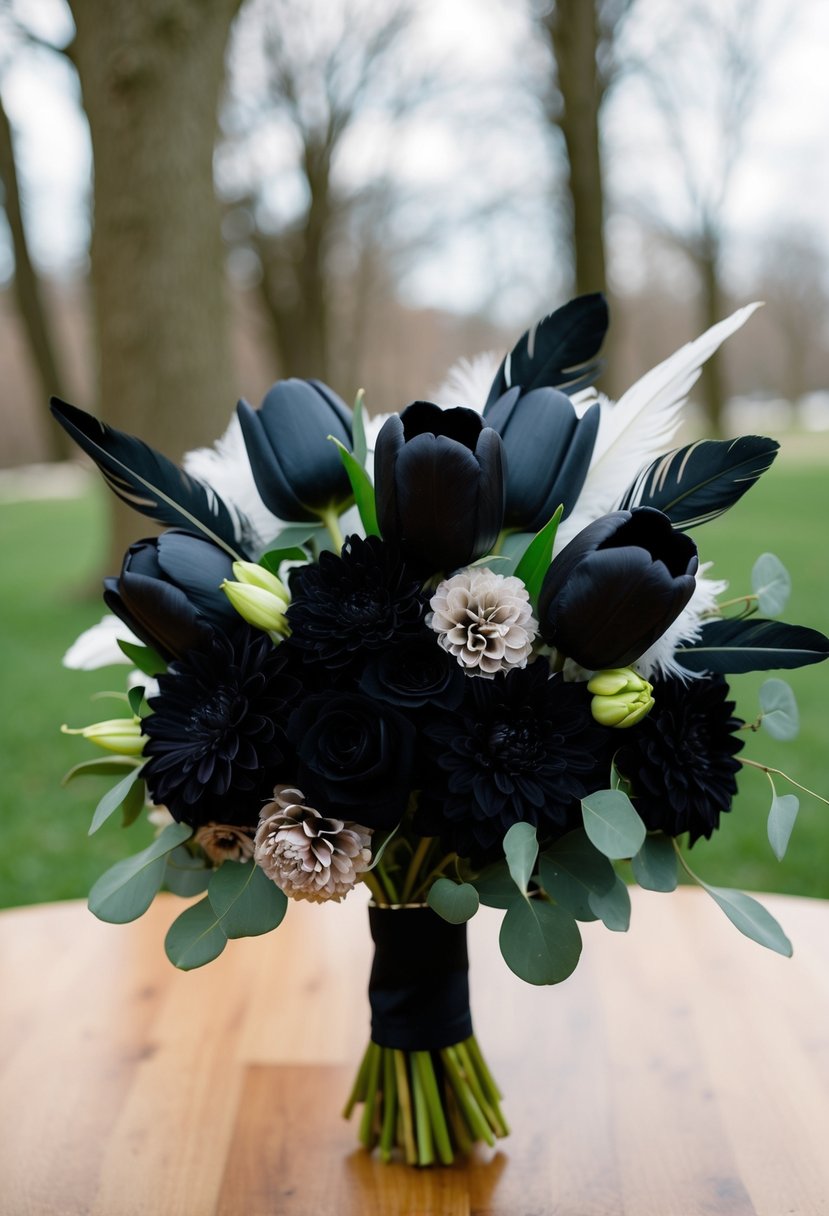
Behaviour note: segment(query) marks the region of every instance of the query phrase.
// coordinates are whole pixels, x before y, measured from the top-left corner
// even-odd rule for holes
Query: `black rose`
[[[465,676],[457,660],[438,645],[434,633],[425,633],[422,637],[406,640],[398,645],[387,648],[372,658],[364,670],[360,680],[360,688],[370,696],[405,709],[416,709],[434,702],[447,709],[456,709],[463,697]]]
[[[375,829],[389,829],[399,822],[407,806],[414,760],[415,728],[403,715],[391,708],[360,694],[330,691],[308,697],[292,714],[288,724],[288,736],[296,749],[299,762],[298,783],[311,804],[323,814],[334,814]]]

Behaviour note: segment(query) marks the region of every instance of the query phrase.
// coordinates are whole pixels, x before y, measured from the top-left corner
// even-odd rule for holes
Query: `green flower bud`
[[[630,668],[602,670],[594,674],[587,686],[589,691],[594,694],[591,704],[591,712],[594,719],[602,725],[615,728],[626,728],[634,725],[647,715],[654,703],[651,685]]]
[[[288,606],[287,593],[283,596],[260,585],[244,582],[235,582],[224,580],[220,586],[232,605],[242,618],[255,627],[269,633],[275,642],[288,634],[289,630],[285,612]],[[279,580],[273,579],[275,583],[281,587]]]
[[[81,735],[103,749],[120,755],[137,756],[143,754],[144,738],[141,732],[141,720],[137,717],[107,720],[73,730],[65,725],[61,727],[62,734]]]
[[[288,603],[290,599],[289,592],[281,581],[273,574],[257,563],[245,561],[235,561],[232,566],[232,571],[236,580],[241,583],[262,588]]]

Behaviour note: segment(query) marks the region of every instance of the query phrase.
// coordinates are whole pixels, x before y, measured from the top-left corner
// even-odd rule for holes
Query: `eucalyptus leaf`
[[[165,939],[165,950],[170,961],[181,970],[190,970],[205,965],[220,955],[227,944],[227,937],[218,921],[207,897],[186,909],[171,925]]]
[[[559,505],[549,522],[533,537],[516,566],[515,575],[525,584],[532,605],[536,605],[545,575],[550,566],[556,534],[563,512],[563,505]]]
[[[589,898],[590,893],[605,894],[611,890],[615,882],[615,873],[610,862],[591,842],[583,830],[576,830],[567,834],[542,854],[539,865],[541,881],[545,890],[553,899],[580,920],[595,920],[598,915],[592,908]]]
[[[166,889],[183,898],[189,898],[205,892],[213,871],[201,858],[193,856],[185,846],[179,846],[167,856],[163,884]]]
[[[129,789],[122,803],[122,811],[121,826],[125,828],[130,826],[138,819],[145,807],[145,789],[143,780],[139,780]]]
[[[565,980],[576,969],[581,951],[581,936],[575,919],[563,908],[537,899],[523,899],[517,901],[507,909],[500,929],[499,942],[502,954],[510,970],[527,982],[536,985],[554,984]]]
[[[324,525],[320,522],[306,522],[286,525],[270,543],[271,547],[268,552],[278,551],[303,546],[309,541],[317,539],[324,530]]]
[[[478,892],[480,903],[486,906],[505,910],[514,902],[522,898],[513,880],[505,861],[498,861],[487,866],[475,877],[470,881]]]
[[[126,655],[138,670],[152,678],[167,671],[167,665],[164,659],[152,648],[120,639],[117,639],[117,643],[122,652]]]
[[[122,804],[128,796],[131,789],[139,779],[141,771],[141,766],[132,769],[114,786],[109,789],[100,800],[94,812],[91,824],[88,830],[88,836],[94,834],[114,813]]]
[[[791,578],[785,566],[774,554],[764,553],[759,556],[753,566],[751,577],[752,589],[757,596],[760,611],[772,617],[777,616],[785,609],[791,590]]]
[[[474,916],[479,907],[479,897],[475,887],[468,883],[456,883],[445,877],[438,877],[430,888],[427,899],[428,905],[443,919],[452,924],[463,924]]]
[[[341,442],[332,436],[328,436],[336,445],[353,491],[356,504],[367,536],[381,536],[377,519],[374,487],[366,471],[362,466]]]
[[[774,738],[783,741],[795,739],[799,731],[799,712],[794,692],[784,679],[770,678],[764,682],[759,691],[759,699],[762,712],[761,726]]]
[[[627,795],[620,790],[600,790],[583,799],[581,803],[585,830],[591,841],[599,851],[612,860],[632,857],[639,851],[646,835],[645,827]]]
[[[615,932],[626,932],[630,926],[631,905],[627,886],[617,874],[614,884],[608,892],[601,894],[594,892],[590,892],[588,897],[590,906],[595,915],[599,917],[608,929]]]
[[[526,895],[538,853],[538,846],[535,827],[527,822],[517,822],[510,827],[503,840],[503,848],[512,879],[521,892]]]
[[[146,911],[163,882],[167,854],[191,836],[192,830],[188,825],[174,823],[167,826],[149,846],[137,854],[118,862],[101,876],[93,886],[89,896],[89,910],[101,920],[110,923],[126,923],[138,918]]]
[[[752,940],[788,958],[792,955],[792,946],[776,919],[756,900],[744,893],[736,890],[716,887],[700,883],[716,902],[739,931]]]
[[[670,892],[676,889],[678,878],[678,863],[672,839],[661,833],[651,833],[646,836],[641,848],[631,859],[634,876],[639,886],[645,889],[660,892]]]
[[[287,908],[287,896],[254,862],[241,863],[225,861],[213,874],[208,887],[208,897],[217,919],[221,923],[224,934],[231,939],[264,934],[274,929],[281,923]]]
[[[770,845],[778,861],[782,861],[786,852],[799,809],[799,800],[796,795],[790,794],[780,796],[775,793],[772,800],[767,823],[767,832]]]

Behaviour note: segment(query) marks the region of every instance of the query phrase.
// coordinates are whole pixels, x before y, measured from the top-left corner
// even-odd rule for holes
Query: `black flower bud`
[[[545,641],[589,670],[624,667],[635,661],[666,631],[693,596],[698,560],[696,546],[689,536],[674,529],[666,515],[649,507],[608,513],[584,528],[552,562],[543,583],[539,599],[540,629]]]
[[[170,529],[159,536],[135,542],[125,554],[120,577],[104,579],[104,600],[109,609],[130,627],[139,638],[166,659],[185,655],[188,651],[208,647],[216,629],[232,635],[240,628],[241,620],[221,590],[222,581],[232,578],[232,558],[223,550],[206,539],[178,529]]]
[[[507,459],[505,526],[536,532],[546,524],[560,504],[564,506],[563,519],[571,513],[586,478],[598,428],[600,409],[598,404],[592,405],[580,419],[569,397],[555,389],[543,387],[525,393],[515,386],[485,410],[485,421],[501,435]]]
[[[327,436],[333,436],[349,449],[352,445],[351,412],[335,393],[319,381],[289,379],[277,383],[268,391],[259,410],[254,410],[247,401],[240,400],[237,409],[252,472],[259,494],[269,510],[283,520],[301,522],[312,521],[333,509],[338,509],[352,497],[351,487],[336,446]]]
[[[504,507],[504,465],[501,439],[474,410],[463,408],[444,410],[428,402],[414,402],[400,415],[389,418],[378,435],[375,451],[375,477],[378,521],[383,538],[398,547],[409,562],[423,573],[450,572],[474,561],[492,548],[502,527]]]

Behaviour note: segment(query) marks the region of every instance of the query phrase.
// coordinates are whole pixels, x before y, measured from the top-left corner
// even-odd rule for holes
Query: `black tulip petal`
[[[564,507],[562,518],[566,519],[574,508],[586,478],[594,448],[601,414],[600,405],[596,403],[588,409],[579,420],[570,440],[568,447],[545,499],[529,529],[537,532],[551,517],[561,503]]]
[[[476,519],[481,468],[471,451],[443,435],[419,434],[407,443],[398,457],[395,470],[398,493],[398,515],[405,529],[401,538],[404,549],[420,564],[448,572],[471,561],[475,548]]]
[[[281,519],[303,522],[313,521],[316,517],[301,503],[292,489],[276,457],[257,412],[245,400],[239,400],[237,410],[252,474],[260,496],[269,510]]]
[[[232,560],[227,553],[203,538],[176,530],[170,530],[160,535],[157,542],[157,560],[162,574],[182,589],[188,600],[208,622],[234,626],[238,623],[238,615],[220,588],[223,581],[233,579]]]

